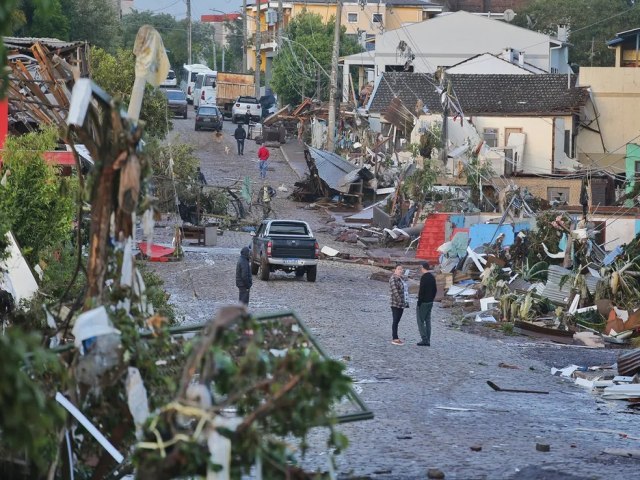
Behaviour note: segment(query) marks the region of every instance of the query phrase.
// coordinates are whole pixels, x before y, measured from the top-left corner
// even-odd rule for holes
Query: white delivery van
[[[195,85],[196,80],[198,73],[212,71],[206,65],[200,64],[193,64],[189,65],[185,64],[181,73],[180,88],[185,94],[189,103],[193,103],[193,97]]]
[[[193,96],[193,105],[197,108],[201,105],[216,105],[217,91],[216,87],[217,81],[217,71],[210,71],[208,72],[198,73],[195,84]]]

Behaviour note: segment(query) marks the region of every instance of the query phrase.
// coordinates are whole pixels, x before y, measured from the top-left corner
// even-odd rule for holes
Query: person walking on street
[[[244,142],[246,137],[246,133],[242,125],[239,124],[234,132],[234,139],[235,137],[237,143],[238,155],[243,155],[244,149]]]
[[[245,122],[247,126],[248,132],[247,138],[251,140],[252,134],[251,113],[250,109],[250,105],[247,105],[247,109],[245,115]]]
[[[252,285],[252,278],[250,262],[250,249],[247,247],[243,247],[241,251],[240,257],[238,260],[236,268],[236,285],[239,290],[239,301],[245,305],[249,304],[250,289]]]
[[[260,174],[260,179],[266,179],[268,163],[268,160],[270,156],[269,150],[262,144],[258,151],[259,164]]]
[[[423,262],[420,268],[422,275],[420,279],[420,284],[417,305],[417,321],[419,332],[422,340],[416,344],[419,346],[430,346],[431,328],[431,314],[434,300],[437,293],[437,286],[435,278],[429,271],[429,263]]]
[[[403,267],[400,265],[396,266],[390,279],[391,307],[393,321],[392,326],[392,344],[401,346],[405,344],[398,336],[398,325],[403,313],[404,309],[409,307],[409,301],[408,286],[402,277],[403,273]]]

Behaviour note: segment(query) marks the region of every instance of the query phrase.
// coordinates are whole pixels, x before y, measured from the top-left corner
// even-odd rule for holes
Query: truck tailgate
[[[310,259],[315,259],[315,240],[307,238],[293,239],[295,238],[281,239],[274,238],[272,241],[272,256],[276,258],[287,258]]]

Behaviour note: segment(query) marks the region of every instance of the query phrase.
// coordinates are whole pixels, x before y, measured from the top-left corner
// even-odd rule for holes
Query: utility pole
[[[281,48],[281,38],[283,33],[284,25],[283,0],[278,0],[277,14],[278,14],[277,32],[276,37],[276,44],[277,48]]]
[[[186,0],[187,10],[187,31],[188,39],[187,37],[188,47],[188,62],[191,66],[192,62],[192,31],[191,8],[191,0]]]
[[[213,59],[213,70],[216,71],[217,71],[217,51],[216,46],[215,37],[216,36],[212,35]]]
[[[336,0],[336,12],[334,36],[330,81],[329,107],[328,116],[327,150],[333,153],[335,145],[336,106],[336,100],[338,77],[338,67],[341,24],[342,4],[342,0]]]
[[[260,0],[256,0],[256,6],[257,8],[256,17],[254,18],[256,26],[255,41],[255,68],[254,72],[255,92],[255,97],[258,98],[260,97],[260,77],[261,73],[260,69],[261,65],[261,30],[260,32],[261,26],[260,18],[261,10],[261,4]]]
[[[243,42],[242,73],[247,73],[247,33],[248,35],[247,28],[247,0],[243,0],[243,11],[242,20],[243,26],[242,24],[243,32]]]

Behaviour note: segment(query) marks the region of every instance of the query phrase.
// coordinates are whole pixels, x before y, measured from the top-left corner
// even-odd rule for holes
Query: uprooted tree
[[[164,294],[148,289],[131,251],[132,214],[152,219],[153,201],[148,187],[152,164],[140,144],[142,125],[122,114],[121,102],[100,94],[91,102],[83,122],[67,128],[61,135],[72,145],[82,140],[97,163],[85,179],[77,168],[79,181],[72,253],[76,263],[68,285],[75,288],[72,298],[59,291],[47,302],[40,297],[7,317],[1,351],[0,394],[4,404],[0,416],[0,473],[7,478],[57,478],[72,470],[77,478],[119,478],[134,467],[129,452],[135,452],[137,475],[142,478],[169,478],[173,475],[219,471],[228,464],[219,451],[231,448],[229,467],[232,472],[247,472],[258,464],[267,477],[278,478],[287,473],[306,479],[309,475],[291,465],[293,452],[287,447],[292,437],[299,439],[304,452],[308,430],[316,425],[329,427],[328,448],[335,453],[346,446],[346,439],[334,430],[333,406],[347,393],[350,381],[339,362],[322,358],[290,320],[254,319],[242,312],[226,313],[210,325],[200,341],[190,343],[174,337]],[[77,407],[95,427],[108,438],[113,450],[125,453],[125,461],[118,466],[112,454],[68,413],[54,402],[56,392]],[[30,334],[21,332],[19,320],[29,313],[42,321],[29,323]],[[79,235],[85,217],[88,221],[88,235]],[[136,430],[144,436],[137,444]],[[80,286],[75,283],[80,275],[84,280]],[[90,205],[90,214],[81,206]],[[160,412],[149,418],[149,411]]]

